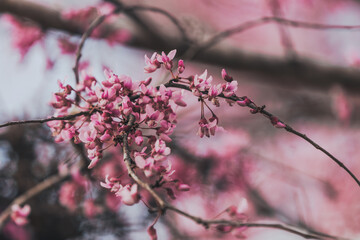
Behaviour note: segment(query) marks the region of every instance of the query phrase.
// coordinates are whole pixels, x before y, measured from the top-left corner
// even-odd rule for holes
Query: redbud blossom
[[[160,63],[157,59],[157,53],[155,52],[152,56],[151,58],[148,58],[146,54],[145,56],[145,60],[146,66],[144,68],[145,73],[151,73],[155,71],[159,68],[160,68],[161,64]]]
[[[204,135],[208,137],[210,137],[210,133],[212,135],[214,135],[217,128],[217,118],[213,116],[213,117],[208,120],[210,120],[210,124],[205,118],[201,118],[199,122],[199,124],[200,126],[197,134],[202,138]]]
[[[31,211],[31,209],[29,205],[26,205],[21,208],[18,204],[13,204],[11,208],[12,212],[11,214],[11,218],[17,225],[22,226],[28,223],[28,219],[27,218]]]
[[[140,198],[140,196],[138,192],[138,186],[137,184],[133,184],[131,187],[128,185],[119,189],[115,194],[117,195],[115,196],[121,197],[122,202],[125,204],[130,206],[135,204],[139,202]]]
[[[230,81],[232,82],[227,82],[227,83],[223,85],[223,92],[224,96],[229,97],[233,96],[233,94],[234,96],[237,89],[238,83],[237,81]]]
[[[174,57],[176,53],[176,50],[173,50],[169,52],[167,56],[163,51],[162,54],[157,56],[157,59],[161,64],[162,62],[167,70],[171,70],[173,66],[173,64],[172,60]]]
[[[223,79],[228,82],[232,82],[233,80],[233,78],[227,74],[225,69],[222,69],[221,74]]]

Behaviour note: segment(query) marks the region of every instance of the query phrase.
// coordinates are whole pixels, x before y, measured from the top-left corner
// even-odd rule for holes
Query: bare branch
[[[79,74],[78,70],[79,66],[79,62],[82,55],[81,52],[86,40],[91,34],[96,27],[98,26],[105,20],[106,16],[107,15],[103,15],[99,16],[94,20],[83,34],[81,38],[81,40],[77,50],[76,55],[75,66],[73,67],[74,75],[75,73],[76,84],[80,83],[79,82]]]
[[[65,116],[57,117],[52,117],[44,119],[30,120],[13,121],[5,123],[0,125],[0,128],[14,125],[31,124],[36,124],[48,122],[58,120],[71,120],[79,116],[85,116],[90,114],[90,111],[85,111]]]
[[[304,134],[301,133],[295,130],[289,125],[279,119],[278,120],[286,125],[285,130],[291,133],[300,137],[322,152],[329,157],[349,174],[357,184],[360,188],[360,182],[358,178],[353,174],[351,170],[346,167],[343,163],[330,153],[311,139]],[[258,107],[254,102],[250,102],[252,103],[246,106],[249,108],[255,110],[260,113],[264,116],[269,119],[273,119],[275,116],[271,113],[265,110],[265,106],[261,107]],[[165,84],[166,87],[171,87],[183,89],[188,91],[192,90],[186,85],[175,83],[173,82],[177,80],[172,80]],[[226,97],[222,94],[220,94],[219,97],[233,101],[244,100],[244,97],[240,97],[234,96],[230,97]],[[204,91],[205,95],[208,92]]]
[[[183,211],[171,205],[167,205],[167,209],[175,212],[194,221],[195,222],[202,225],[206,228],[212,225],[223,225],[237,227],[247,227],[264,228],[268,228],[277,229],[292,233],[296,235],[300,236],[306,239],[323,239],[323,238],[339,240],[344,240],[347,238],[342,238],[318,232],[316,233],[312,233],[305,231],[299,229],[288,225],[276,223],[262,223],[248,222],[234,221],[222,219],[215,220],[217,219],[209,220],[200,218],[189,213]]]

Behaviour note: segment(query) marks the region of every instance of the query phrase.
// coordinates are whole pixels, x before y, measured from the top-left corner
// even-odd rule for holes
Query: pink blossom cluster
[[[151,86],[151,77],[139,82],[135,82],[129,77],[124,75],[119,76],[108,70],[105,70],[105,79],[101,82],[89,75],[84,75],[80,83],[75,87],[59,82],[60,91],[54,94],[50,104],[56,109],[55,117],[63,117],[81,112],[85,113],[68,120],[56,120],[48,123],[56,142],[60,142],[72,140],[76,143],[83,143],[87,151],[88,157],[91,161],[88,168],[92,168],[96,166],[102,157],[105,149],[122,143],[122,136],[126,133],[128,137],[127,141],[132,150],[131,156],[137,169],[141,169],[144,175],[157,187],[163,187],[170,197],[175,198],[174,190],[183,191],[189,190],[189,186],[176,179],[170,178],[174,171],[171,167],[171,163],[166,160],[171,151],[165,144],[171,141],[170,137],[176,124],[176,115],[175,110],[176,106],[187,106],[183,99],[183,91],[166,88],[163,84],[158,87]],[[101,186],[111,190],[125,205],[132,205],[140,201],[140,195],[138,185],[130,182],[125,177],[119,178],[107,176]],[[77,200],[67,195],[64,188],[63,201],[66,205],[73,206]],[[160,59],[160,63],[169,66],[173,64],[170,58]],[[132,125],[127,125],[131,115],[135,120]],[[69,188],[73,189],[75,184],[67,184]]]
[[[196,74],[192,76],[185,78],[181,76],[185,69],[184,61],[179,59],[176,76],[172,71],[173,65],[173,59],[177,50],[173,50],[166,54],[163,52],[159,54],[155,52],[150,58],[145,54],[145,61],[146,65],[144,69],[146,73],[151,73],[164,66],[166,70],[170,71],[173,77],[173,81],[184,85],[188,87],[196,97],[198,97],[201,102],[201,117],[199,123],[199,129],[197,134],[201,137],[205,136],[210,137],[210,135],[214,135],[218,127],[218,118],[208,105],[203,101],[207,100],[217,107],[221,106],[218,97],[221,96],[227,98],[234,97],[237,89],[238,82],[234,81],[232,77],[228,75],[224,69],[222,71],[222,78],[227,82],[218,84],[212,84],[213,76],[208,76],[207,69],[200,75]],[[204,104],[211,112],[212,116],[208,119],[205,117],[204,110]],[[229,103],[234,101],[228,99]]]
[[[173,107],[177,104],[183,107],[184,103],[181,100],[182,94],[168,89],[163,85],[158,88],[150,86],[151,78],[145,80],[138,83],[133,82],[129,76],[118,76],[112,72],[105,70],[106,78],[100,85],[95,78],[87,75],[78,85],[75,89],[68,85],[59,84],[61,91],[54,94],[51,104],[56,110],[55,116],[66,116],[77,111],[86,111],[90,114],[86,116],[79,116],[75,120],[67,121],[58,120],[48,123],[55,137],[55,141],[60,142],[72,139],[77,143],[83,142],[88,151],[88,156],[91,161],[89,168],[93,168],[102,156],[104,144],[113,145],[118,137],[125,131],[130,131],[129,138],[129,143],[134,143],[139,146],[143,146],[144,138],[148,140],[146,145],[151,146],[151,160],[148,160],[146,165],[152,170],[155,166],[157,161],[163,160],[170,152],[165,143],[171,141],[169,136],[173,131],[176,121],[176,115]],[[130,114],[134,115],[136,120],[133,127],[129,128],[126,124],[127,119]],[[144,150],[138,153],[139,156],[149,155]],[[145,136],[141,126],[148,128]],[[78,104],[76,101],[77,97],[81,100]]]

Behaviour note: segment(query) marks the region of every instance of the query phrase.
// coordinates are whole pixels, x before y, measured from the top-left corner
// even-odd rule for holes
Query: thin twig
[[[187,36],[186,31],[179,21],[178,19],[168,12],[160,8],[148,6],[144,6],[137,5],[133,6],[129,6],[124,9],[124,12],[139,11],[149,11],[158,13],[168,18],[177,28],[180,33],[185,44],[188,43],[192,42],[190,38]]]
[[[339,240],[344,240],[347,238],[338,237],[318,232],[316,233],[312,233],[301,230],[292,226],[276,223],[260,223],[248,222],[234,221],[223,219],[213,220],[215,219],[203,219],[181,210],[176,207],[170,205],[166,205],[167,209],[175,212],[194,221],[195,222],[202,225],[206,228],[210,227],[212,225],[223,225],[237,227],[247,227],[264,228],[268,228],[277,229],[292,233],[300,236],[306,239],[320,239],[325,238]]]
[[[291,27],[297,28],[301,28],[317,30],[353,30],[360,29],[360,25],[348,26],[350,25],[334,25],[314,23],[300,21],[296,21],[283,18],[275,17],[263,17],[258,19],[247,21],[235,27],[230,28],[219,33],[214,36],[200,46],[194,55],[196,55],[218,43],[226,38],[231,36],[254,28],[268,23],[273,22]]]
[[[346,167],[343,163],[318,144],[304,134],[301,133],[292,128],[292,127],[279,119],[279,121],[285,124],[285,130],[300,137],[325,154],[347,172],[353,179],[357,184],[360,188],[360,182],[358,178],[353,174],[351,170]],[[246,107],[256,110],[264,116],[270,119],[271,119],[275,116],[273,114],[267,111],[263,108],[261,108],[257,107],[255,103],[251,103]],[[167,87],[171,87],[183,89],[188,91],[192,91],[191,90],[188,86],[181,84],[175,83],[172,81],[170,81],[164,85]],[[219,97],[235,101],[240,100],[244,100],[244,99],[236,96],[228,97],[226,97],[222,94],[220,94]],[[207,94],[206,90],[204,93]]]
[[[79,116],[85,116],[90,114],[90,111],[83,111],[78,113],[65,116],[57,117],[52,117],[44,119],[30,120],[13,121],[5,123],[0,125],[0,128],[15,125],[30,124],[43,123],[58,120],[70,120],[75,118]]]
[[[91,34],[95,28],[101,24],[106,18],[106,15],[100,15],[94,20],[83,34],[81,38],[81,40],[77,50],[76,55],[75,65],[73,68],[73,69],[75,76],[76,84],[80,83],[79,82],[79,65],[80,59],[82,55],[81,52],[86,40]]]
[[[142,25],[147,28],[150,27],[154,27],[152,26],[146,26],[146,23],[142,22],[139,22],[142,20],[137,17],[133,15],[132,16],[133,12],[142,11],[147,11],[161,14],[170,20],[178,30],[182,37],[182,41],[185,43],[190,43],[191,39],[187,36],[186,31],[185,29],[177,18],[173,15],[167,11],[161,8],[149,6],[139,5],[128,6],[124,6],[124,4],[118,0],[106,0],[104,1],[109,2],[113,4],[120,9],[126,14],[135,19],[134,19],[138,24]],[[152,29],[144,29],[145,31],[149,31],[155,38],[159,38],[156,33],[154,33]]]

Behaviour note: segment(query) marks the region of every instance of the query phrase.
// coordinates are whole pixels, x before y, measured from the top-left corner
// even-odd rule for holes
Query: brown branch
[[[70,172],[65,173],[67,174],[57,174],[50,177],[41,182],[30,189],[23,194],[19,196],[11,202],[7,208],[1,212],[0,217],[0,230],[3,228],[7,220],[11,214],[12,212],[11,207],[16,204],[21,205],[25,203],[35,196],[39,194],[45,190],[63,181],[69,177],[70,176]]]
[[[79,73],[78,71],[80,59],[82,55],[81,52],[85,43],[86,39],[90,36],[94,29],[98,26],[105,20],[106,16],[107,15],[102,15],[100,16],[99,16],[94,20],[83,34],[81,38],[81,39],[80,43],[76,52],[76,56],[75,65],[73,68],[74,74],[75,74],[76,84],[80,83],[79,82]]]
[[[342,168],[350,175],[360,188],[360,182],[358,178],[353,174],[351,170],[346,167],[343,163],[330,153],[311,139],[304,134],[301,133],[295,130],[289,125],[279,119],[278,120],[286,125],[285,130],[293,134],[298,136],[303,139],[309,143],[317,149],[322,152],[326,155]],[[265,106],[261,108],[259,108],[256,104],[252,102],[252,103],[246,106],[249,108],[257,111],[267,118],[271,119],[275,117],[273,114],[265,110]],[[186,85],[175,83],[176,80],[172,80],[165,84],[166,87],[171,87],[183,89],[188,91],[192,90]],[[229,97],[225,97],[222,93],[218,96],[225,99],[228,99],[234,101],[240,100],[244,100],[244,98],[239,97],[235,96]],[[202,93],[207,93],[206,91]]]
[[[48,122],[58,120],[71,120],[79,116],[85,116],[90,114],[90,111],[85,111],[65,116],[57,117],[52,117],[44,119],[30,120],[13,121],[5,123],[0,125],[0,128],[14,125],[31,124],[36,124]]]
[[[247,54],[236,48],[232,47],[228,49],[213,46],[212,48],[197,55],[194,60],[243,71],[261,77],[253,79],[269,83],[270,78],[272,84],[278,84],[282,86],[301,87],[310,87],[325,90],[329,89],[334,85],[340,85],[347,91],[351,93],[358,93],[360,90],[360,71],[336,66],[326,66],[312,62],[312,60],[298,57],[295,62],[285,59],[261,55]],[[51,29],[55,29],[65,31],[71,34],[81,34],[84,32],[83,27],[79,23],[62,19],[59,11],[37,4],[23,0],[2,0],[0,3],[0,12],[5,12],[28,18],[39,24],[44,30]],[[269,17],[258,19],[251,22],[261,21],[272,22],[293,27],[305,28],[317,30],[336,29],[359,29],[360,26],[353,26],[331,25],[312,23]],[[132,37],[132,41],[127,44],[130,46],[142,48],[147,47],[156,50],[169,51],[173,49],[180,49],[184,46],[169,39],[162,41],[153,41],[149,47],[149,39],[143,37],[142,33],[134,32]],[[236,32],[236,28],[231,28],[215,36],[231,34],[232,31]]]
[[[300,236],[306,239],[320,239],[324,238],[340,240],[344,240],[347,238],[338,237],[318,232],[316,233],[312,233],[305,231],[300,230],[292,226],[276,223],[264,223],[248,222],[234,221],[223,219],[213,220],[215,219],[209,220],[200,218],[189,213],[181,210],[171,205],[167,205],[167,209],[175,212],[194,221],[195,222],[202,225],[206,228],[212,225],[223,225],[237,227],[245,227],[266,228],[277,229],[292,233],[296,235]]]

